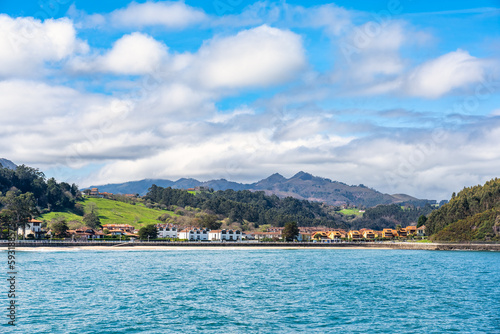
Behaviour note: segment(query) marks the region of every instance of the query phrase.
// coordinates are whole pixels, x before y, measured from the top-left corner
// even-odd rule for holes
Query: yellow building
[[[328,231],[327,234],[328,238],[332,240],[339,240],[346,237],[346,235],[341,233],[340,231]]]
[[[323,231],[317,231],[319,232],[314,232],[312,235],[312,239],[315,240],[325,240],[329,239],[327,232]]]
[[[354,240],[361,240],[362,238],[362,236],[360,232],[356,230],[350,230],[348,234],[348,238]]]
[[[362,234],[364,238],[368,240],[372,240],[375,239],[376,235],[374,231],[372,230],[366,230],[362,231]]]
[[[407,236],[414,235],[417,233],[417,229],[416,226],[408,226],[406,227],[407,235]]]
[[[391,239],[395,237],[396,236],[397,236],[397,232],[395,230],[389,229],[383,229],[382,233],[382,237],[385,238],[389,238]],[[396,232],[396,235],[393,232],[393,231]]]

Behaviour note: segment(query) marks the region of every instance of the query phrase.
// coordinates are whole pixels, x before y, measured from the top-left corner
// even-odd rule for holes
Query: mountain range
[[[423,200],[404,194],[385,194],[363,185],[348,185],[344,183],[320,177],[302,171],[287,179],[278,173],[272,175],[255,183],[240,183],[222,179],[206,181],[201,181],[191,178],[182,178],[176,181],[161,179],[147,179],[122,183],[91,186],[99,188],[99,192],[107,192],[117,194],[134,194],[145,195],[153,184],[162,187],[170,187],[178,189],[185,189],[199,187],[211,188],[215,190],[226,190],[231,189],[236,191],[240,190],[263,191],[268,195],[276,195],[280,197],[292,197],[306,200],[323,202],[329,205],[353,204],[359,206],[371,207],[381,204],[389,204],[398,203],[422,206],[428,203],[435,203],[435,201]],[[18,166],[11,161],[0,157],[0,165],[13,170]]]
[[[185,189],[199,187],[211,188],[215,190],[226,190],[231,189],[236,191],[240,190],[263,191],[269,195],[273,194],[282,197],[290,196],[295,198],[323,202],[330,205],[352,204],[359,206],[372,207],[381,204],[404,203],[410,203],[418,206],[422,206],[429,202],[433,203],[435,201],[423,200],[404,194],[397,194],[393,195],[385,194],[363,185],[348,185],[344,183],[320,177],[301,171],[288,179],[277,173],[257,182],[249,184],[229,181],[225,179],[213,180],[203,182],[190,178],[182,178],[176,181],[161,179],[147,179],[116,184],[96,185],[100,192],[108,192],[116,194],[134,194],[145,195],[152,184],[162,187],[170,187],[178,189]]]

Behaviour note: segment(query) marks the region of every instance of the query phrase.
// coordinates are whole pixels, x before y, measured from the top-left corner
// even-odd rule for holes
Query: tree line
[[[335,216],[324,210],[321,203],[297,199],[290,197],[280,198],[275,195],[268,196],[262,191],[252,192],[248,190],[236,191],[232,190],[199,192],[195,195],[184,190],[160,187],[153,185],[145,196],[145,200],[158,203],[168,208],[173,206],[198,208],[207,212],[228,217],[230,222],[241,222],[245,221],[253,222],[256,227],[265,224],[282,227],[288,222],[298,222],[300,226],[315,226],[322,225],[330,227],[338,227],[341,223]]]
[[[457,194],[453,193],[450,201],[439,209],[431,213],[426,223],[426,228],[429,234],[435,234],[442,230],[449,225],[460,220],[492,210],[500,208],[500,179],[495,178],[487,182],[482,187],[481,185],[465,188]]]
[[[29,220],[43,212],[60,211],[67,209],[77,210],[83,210],[83,206],[76,203],[78,199],[81,199],[81,194],[76,184],[70,184],[63,182],[58,183],[54,178],[46,179],[45,175],[37,169],[23,165],[19,165],[15,170],[0,167],[0,229],[4,234],[4,230],[8,225],[13,223],[17,226],[21,226],[24,231]]]

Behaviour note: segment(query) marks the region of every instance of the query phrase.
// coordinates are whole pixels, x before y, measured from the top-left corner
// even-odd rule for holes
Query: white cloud
[[[113,25],[127,27],[162,26],[170,28],[182,28],[187,26],[205,21],[207,17],[203,11],[189,6],[182,2],[159,1],[161,2],[148,2],[139,4],[135,2],[130,3],[126,8],[116,10],[110,14],[110,20]]]
[[[326,29],[327,33],[333,36],[338,36],[345,32],[352,27],[352,13],[344,8],[331,4],[327,4],[310,8],[306,8],[299,6],[295,6],[285,5],[285,16],[288,23],[293,26],[312,27],[319,28],[317,27],[322,27]]]
[[[374,83],[380,84],[389,78],[393,78],[403,72],[405,68],[405,63],[400,54],[400,50],[404,45],[413,43],[414,34],[404,21],[387,21],[380,24],[377,22],[371,21],[353,28],[345,37],[341,38],[339,44],[340,52],[338,56],[337,67],[337,72],[340,73],[340,79],[355,87],[354,89],[359,90],[359,85],[371,85]]]
[[[150,72],[156,68],[164,61],[168,54],[167,47],[163,44],[157,41],[151,37],[140,33],[132,33],[121,38],[114,44],[112,50],[102,57],[100,65],[102,71],[108,71],[119,74],[142,74]]]
[[[239,14],[230,15],[231,11],[223,11],[225,15],[214,18],[212,17],[210,22],[212,26],[249,27],[265,24],[269,25],[284,26],[291,28],[321,28],[329,35],[333,37],[338,36],[347,31],[352,25],[352,21],[353,12],[337,6],[333,4],[329,4],[311,7],[294,6],[283,2],[258,1],[248,6]]]
[[[55,20],[49,19],[42,22],[41,21],[30,17],[20,18],[12,18],[4,14],[0,14],[0,76],[13,76],[17,75],[26,76],[35,76],[39,74],[40,67],[46,62],[58,62],[76,53],[88,51],[88,45],[80,40],[76,38],[76,32],[71,21],[65,18]]]
[[[466,51],[458,49],[457,51],[451,52],[432,60],[426,62],[412,70],[410,74],[405,79],[404,89],[409,95],[418,96],[429,98],[437,98],[451,91],[456,88],[463,87],[475,82],[479,82],[484,77],[486,68],[486,62],[472,56]]]
[[[213,118],[209,119],[208,122],[219,123],[226,123],[231,120],[232,120],[237,117],[243,115],[253,115],[256,113],[252,110],[247,108],[241,108],[243,109],[238,109],[230,113],[220,113],[216,114]]]
[[[340,137],[333,135],[321,136],[314,131],[280,140],[275,139],[281,128],[260,128],[257,123],[261,115],[244,115],[253,119],[252,126],[245,131],[231,126],[222,131],[217,126],[207,132],[203,123],[178,123],[170,126],[178,128],[175,139],[158,151],[148,156],[109,163],[87,181],[85,185],[155,177],[173,179],[184,177],[193,177],[203,180],[221,178],[239,181],[256,181],[275,172],[291,175],[299,170],[304,170],[320,176],[352,184],[362,183],[381,191],[389,193],[405,193],[422,198],[445,199],[454,191],[458,191],[465,185],[479,184],[496,175],[496,167],[500,162],[500,150],[496,144],[500,138],[500,123],[476,124],[458,131],[445,131],[439,134],[410,129],[403,138],[382,136],[365,138]],[[284,124],[283,129],[292,128],[297,124],[312,122],[309,118],[297,117]],[[469,134],[480,130],[484,134],[470,141]]]
[[[75,58],[70,63],[70,67],[73,71],[80,72],[99,72],[130,75],[138,75],[151,73],[159,69],[168,57],[168,48],[162,43],[145,34],[135,32],[129,35],[125,35],[115,42],[110,50],[102,56],[93,56]]]
[[[284,82],[294,77],[298,71],[306,66],[305,52],[302,45],[302,40],[300,36],[290,31],[277,29],[264,25],[259,27],[239,32],[237,35],[223,38],[216,38],[203,45],[195,56],[193,66],[196,77],[200,80],[202,85],[209,88],[236,88],[256,86],[266,86]]]

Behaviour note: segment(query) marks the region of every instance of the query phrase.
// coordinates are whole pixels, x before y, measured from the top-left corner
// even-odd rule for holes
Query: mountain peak
[[[310,180],[311,180],[315,177],[312,174],[301,171],[300,171],[291,178],[292,179]]]
[[[2,158],[0,158],[0,166],[6,168],[14,170],[17,168],[17,164],[16,166],[12,161]]]
[[[275,182],[281,182],[286,181],[286,178],[280,174],[278,173],[274,173],[264,180]]]

